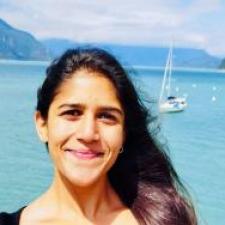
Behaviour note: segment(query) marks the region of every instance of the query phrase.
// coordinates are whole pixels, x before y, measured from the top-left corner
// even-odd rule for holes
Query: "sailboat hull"
[[[186,109],[187,108],[187,104],[185,100],[179,101],[182,100],[178,98],[177,100],[172,100],[174,101],[169,100],[165,101],[166,102],[161,103],[159,108],[160,112],[169,112],[167,113],[174,112],[180,112]]]

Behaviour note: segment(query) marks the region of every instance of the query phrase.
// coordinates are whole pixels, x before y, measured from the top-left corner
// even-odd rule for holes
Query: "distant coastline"
[[[44,65],[48,66],[49,65],[51,61],[45,61],[29,60],[23,60],[7,59],[0,59],[0,64],[16,65],[41,65],[46,66]]]
[[[225,69],[217,69],[205,68],[201,68],[185,67],[173,67],[174,72],[175,71],[179,71],[183,72],[181,71],[194,72],[203,72],[208,73],[206,72],[212,73],[210,72],[220,73],[224,73],[225,75]],[[132,68],[140,70],[155,70],[164,71],[165,68],[164,67],[154,66],[147,66],[136,65],[132,66]],[[127,68],[129,68],[128,66]]]
[[[23,60],[25,61],[21,60],[3,59],[0,59],[0,64],[11,65],[38,65],[45,66],[47,67],[51,62],[51,60],[49,61]],[[225,69],[220,69],[202,68],[184,67],[174,67],[173,70],[176,71],[198,72],[209,73],[213,72],[216,73],[220,73],[225,74]],[[137,65],[133,65],[129,66],[125,66],[125,68],[129,70],[129,69],[140,70],[144,70],[148,71],[148,70],[164,71],[164,67],[162,66],[155,66]]]

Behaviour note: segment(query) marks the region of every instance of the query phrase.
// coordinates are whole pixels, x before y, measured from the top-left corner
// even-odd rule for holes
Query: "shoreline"
[[[191,72],[203,72],[208,73],[206,72],[210,73],[213,72],[217,73],[221,73],[225,74],[225,69],[220,69],[204,68],[200,68],[184,67],[173,67],[173,71],[182,71],[186,72],[184,71]],[[147,66],[133,65],[135,66],[131,66],[132,68],[140,70],[153,70],[164,71],[165,67],[157,66]],[[129,67],[125,67],[128,68],[129,68]]]
[[[28,60],[24,61],[22,60],[4,59],[0,59],[0,64],[4,64],[11,65],[9,64],[16,65],[38,65],[47,66],[52,62],[50,61],[40,61]],[[225,69],[209,68],[183,67],[173,67],[173,71],[199,72],[211,73],[212,72],[225,74]],[[148,70],[153,70],[164,71],[165,67],[161,66],[155,66],[137,65],[125,66],[127,65],[123,66],[127,69]]]

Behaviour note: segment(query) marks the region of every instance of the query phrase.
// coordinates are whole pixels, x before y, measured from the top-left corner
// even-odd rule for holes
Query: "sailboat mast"
[[[165,68],[164,73],[163,80],[162,84],[161,89],[159,100],[159,103],[162,102],[162,99],[164,95],[165,89],[167,89],[167,96],[169,96],[170,90],[169,91],[170,87],[170,79],[172,68],[171,63],[172,65],[171,57],[172,59],[172,46],[171,44],[169,51],[167,59]]]
[[[170,96],[171,94],[171,77],[172,73],[173,59],[173,45],[171,44],[170,51],[170,53],[169,60],[170,58],[169,67],[168,84],[167,91],[167,96]]]
[[[163,80],[162,84],[161,89],[159,100],[159,104],[161,102],[163,97],[166,83],[167,78],[168,74],[167,76],[169,64],[170,58],[169,60],[170,56],[169,58],[170,53],[169,52],[167,59],[165,68],[164,73]]]

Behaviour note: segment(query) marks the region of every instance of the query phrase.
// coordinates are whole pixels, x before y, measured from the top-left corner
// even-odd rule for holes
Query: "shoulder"
[[[0,225],[19,225],[19,221],[21,213],[24,207],[20,209],[15,212],[11,213],[3,212],[0,213]]]

